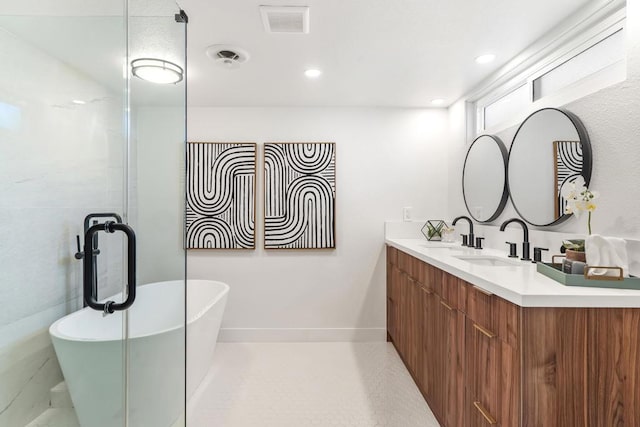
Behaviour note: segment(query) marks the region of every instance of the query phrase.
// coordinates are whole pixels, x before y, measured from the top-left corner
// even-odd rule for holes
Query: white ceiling
[[[426,107],[433,98],[443,98],[446,106],[458,99],[540,37],[584,6],[596,0],[275,0],[179,0],[180,6],[189,14],[188,37],[189,106],[381,106]],[[105,2],[101,0],[24,0],[20,2],[0,0],[0,25],[112,88],[120,88],[123,35],[121,2]],[[172,60],[182,65],[183,28],[172,20],[177,4],[170,0],[130,0],[130,10],[139,17],[132,20],[131,57],[150,56]],[[310,5],[310,34],[265,34],[259,5]],[[232,44],[248,50],[252,58],[239,68],[230,70],[218,66],[205,53],[206,47],[213,44]],[[177,91],[133,80],[138,104],[175,104]],[[486,52],[497,54],[496,62],[486,65],[475,64],[474,58]],[[321,69],[323,74],[318,80],[308,80],[302,72],[311,67]]]
[[[459,98],[537,39],[590,1],[583,0],[290,0],[269,2],[264,0],[181,0],[181,5],[190,16],[188,57],[189,77],[189,104],[196,106],[388,106],[419,107],[430,106],[431,99],[443,97],[446,106]],[[261,23],[259,4],[310,5],[310,34],[266,34]],[[234,44],[246,49],[252,58],[239,69],[228,70],[217,65],[204,54],[210,44]],[[496,53],[497,59],[491,65],[477,65],[473,58],[486,52]],[[323,74],[319,80],[309,81],[302,72],[310,67],[322,69]]]

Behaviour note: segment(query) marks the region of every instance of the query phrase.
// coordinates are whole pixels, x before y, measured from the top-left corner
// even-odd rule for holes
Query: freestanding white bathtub
[[[128,403],[129,425],[135,427],[169,427],[182,415],[185,401],[184,386],[185,371],[184,356],[184,281],[167,281],[138,286],[136,301],[129,311],[129,330],[128,351],[129,372],[128,381],[129,398]],[[56,321],[50,328],[50,333],[81,427],[110,427],[123,425],[124,387],[123,367],[126,355],[123,337],[123,313],[119,312],[103,317],[101,312],[85,308]],[[187,396],[191,396],[210,368],[229,288],[225,283],[190,279],[187,283],[188,312],[187,341]],[[121,294],[110,298],[120,302]]]

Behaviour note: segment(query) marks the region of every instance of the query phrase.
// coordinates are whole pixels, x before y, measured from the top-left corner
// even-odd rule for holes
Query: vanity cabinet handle
[[[479,401],[474,401],[473,404],[475,407],[481,414],[490,425],[496,425],[497,423],[496,419],[492,417]]]
[[[497,336],[493,333],[475,323],[473,323],[473,327],[481,333],[491,339]]]
[[[433,291],[429,289],[423,287],[422,290],[425,294],[430,295],[434,294],[433,293]]]
[[[473,288],[483,294],[487,296],[490,296],[494,295],[492,293],[481,288],[477,286],[473,285]]]
[[[441,306],[442,305],[450,311],[453,311],[453,308],[444,301],[442,299],[440,302]]]

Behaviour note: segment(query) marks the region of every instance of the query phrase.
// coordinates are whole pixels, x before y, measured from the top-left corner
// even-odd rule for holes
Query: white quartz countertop
[[[640,290],[579,287],[563,285],[537,272],[535,263],[513,259],[515,265],[501,266],[477,265],[455,257],[472,255],[495,256],[509,260],[505,252],[489,249],[478,250],[462,247],[459,243],[453,244],[430,242],[424,239],[386,238],[385,243],[408,254],[522,307],[640,307]]]

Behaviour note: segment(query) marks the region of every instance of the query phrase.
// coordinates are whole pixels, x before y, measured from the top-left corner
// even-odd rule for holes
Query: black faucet
[[[452,225],[454,225],[461,219],[468,221],[469,225],[469,232],[468,236],[463,236],[463,241],[462,245],[465,246],[474,247],[474,240],[473,223],[471,219],[469,217],[465,216],[459,216],[453,220]],[[466,245],[465,243],[466,240]]]
[[[523,250],[523,254],[521,260],[529,261],[531,260],[529,255],[530,251],[529,234],[528,228],[525,222],[517,218],[514,218],[504,221],[500,228],[500,231],[504,231],[507,225],[513,222],[520,224],[522,226],[524,233]]]

